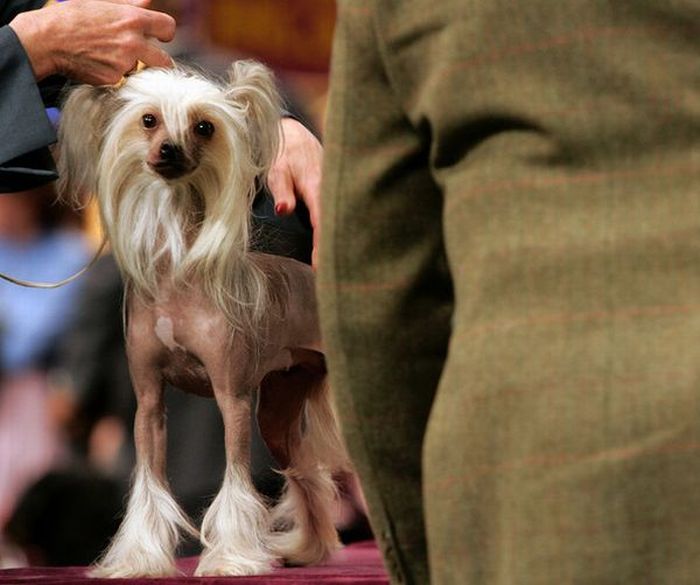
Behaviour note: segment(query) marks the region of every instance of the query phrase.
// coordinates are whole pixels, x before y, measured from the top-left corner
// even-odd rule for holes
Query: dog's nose
[[[176,179],[185,175],[193,170],[193,165],[191,160],[187,156],[183,148],[168,141],[164,141],[158,148],[156,158],[149,163],[152,169],[161,176],[166,179]]]
[[[162,161],[168,163],[177,163],[182,162],[184,158],[184,154],[182,148],[169,142],[163,142],[160,147],[159,153]]]

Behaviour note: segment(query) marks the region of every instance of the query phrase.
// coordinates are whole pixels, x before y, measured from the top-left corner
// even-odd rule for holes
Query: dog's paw
[[[229,550],[225,551],[205,550],[202,554],[197,568],[195,572],[195,576],[245,576],[265,574],[272,571],[275,558],[267,553],[259,551],[254,555],[250,556],[246,556]]]
[[[156,566],[152,564],[98,564],[92,567],[88,570],[87,575],[92,578],[125,578],[154,577],[167,577],[179,574],[173,562],[165,565]]]
[[[313,565],[324,562],[331,554],[339,549],[341,545],[335,533],[329,534],[325,539],[312,533],[305,533],[297,527],[287,531],[272,532],[268,541],[268,546],[273,553],[284,560],[286,564],[298,566]]]

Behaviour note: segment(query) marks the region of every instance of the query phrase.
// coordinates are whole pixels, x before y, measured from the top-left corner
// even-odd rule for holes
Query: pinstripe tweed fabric
[[[695,0],[501,0],[390,1],[340,0],[333,60],[323,188],[323,226],[319,289],[330,370],[347,439],[368,495],[372,520],[394,582],[507,585],[700,584],[700,92],[699,77],[700,4]]]

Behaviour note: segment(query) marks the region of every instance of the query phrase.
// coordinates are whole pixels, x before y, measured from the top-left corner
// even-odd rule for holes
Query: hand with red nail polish
[[[312,133],[296,120],[289,118],[284,118],[281,123],[283,138],[280,151],[269,173],[267,183],[275,202],[275,214],[280,215],[287,215],[294,212],[297,198],[302,199],[308,208],[313,231],[312,265],[316,267],[319,239],[321,170],[323,151],[321,144]]]

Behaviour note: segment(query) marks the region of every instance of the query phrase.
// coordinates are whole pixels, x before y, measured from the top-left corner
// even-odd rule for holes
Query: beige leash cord
[[[93,257],[89,263],[79,271],[67,278],[54,283],[36,282],[19,279],[0,272],[0,278],[13,284],[29,288],[48,289],[54,289],[65,285],[75,280],[81,276],[87,271],[96,263],[105,247],[106,243],[106,239],[103,239],[101,244]]]

